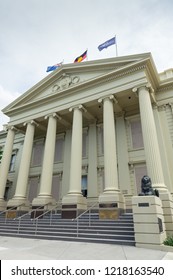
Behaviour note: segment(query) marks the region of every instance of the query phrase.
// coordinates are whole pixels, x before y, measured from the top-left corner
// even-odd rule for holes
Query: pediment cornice
[[[82,63],[77,68],[76,65],[64,66],[58,71],[49,75],[12,103],[10,105],[3,109],[3,112],[8,115],[15,113],[17,111],[21,111],[25,110],[29,107],[37,107],[38,105],[45,104],[56,99],[61,99],[67,96],[76,92],[106,83],[110,82],[121,77],[133,74],[135,72],[143,70],[149,73],[153,72],[153,65],[151,60],[151,56],[148,54],[140,59],[132,61],[127,61],[123,66],[123,58],[119,59],[118,63],[115,63],[116,60],[114,58],[114,63],[111,64],[109,60],[104,61],[100,66],[98,62],[91,62],[89,65]],[[100,71],[99,74],[89,78],[88,80],[83,79],[80,73],[94,71],[96,71],[96,69]],[[48,94],[46,95],[41,94],[48,88],[49,89]],[[103,68],[110,70],[102,73]],[[158,75],[155,72],[154,75]],[[81,71],[83,68],[83,72]]]

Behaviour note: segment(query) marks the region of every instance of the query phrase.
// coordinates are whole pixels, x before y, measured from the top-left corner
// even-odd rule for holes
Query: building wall
[[[52,193],[56,200],[60,202],[62,198],[68,193],[69,189],[71,144],[72,134],[71,128],[73,124],[73,109],[78,106],[85,117],[82,117],[85,122],[83,126],[82,164],[81,168],[82,172],[81,184],[84,192],[87,184],[87,198],[89,204],[98,200],[99,195],[103,192],[105,183],[104,164],[104,143],[103,139],[104,123],[103,116],[104,100],[108,99],[111,100],[111,106],[108,113],[114,108],[116,143],[118,179],[118,186],[121,192],[125,196],[127,209],[131,207],[131,197],[140,193],[140,178],[147,173],[146,158],[144,147],[139,104],[139,92],[136,94],[136,87],[143,88],[147,88],[148,96],[150,100],[148,104],[153,106],[153,111],[157,135],[155,143],[158,141],[160,154],[157,158],[161,155],[161,165],[163,172],[164,180],[170,192],[173,193],[173,94],[172,85],[167,86],[167,83],[172,83],[173,75],[173,71],[171,70],[158,75],[150,59],[146,63],[142,60],[141,64],[134,65],[134,60],[130,60],[131,66],[121,63],[116,65],[118,58],[105,73],[105,61],[100,69],[99,63],[95,61],[94,72],[90,72],[92,65],[87,66],[77,65],[67,66],[67,72],[74,70],[70,75],[60,70],[60,74],[51,75],[23,95],[15,102],[10,106],[5,109],[5,113],[10,116],[10,126],[18,129],[17,133],[16,131],[7,183],[6,194],[6,199],[10,199],[14,196],[15,192],[26,129],[31,122],[35,121],[34,128],[37,132],[35,136],[32,155],[31,164],[29,172],[27,193],[30,203],[39,192],[46,132],[49,117],[55,114],[58,121],[59,128],[56,140],[55,156],[53,170]],[[4,148],[7,132],[0,132],[0,148]],[[104,76],[100,76],[95,71],[101,69],[100,75],[104,73]],[[83,67],[83,72],[75,67]],[[150,110],[150,116],[152,119],[152,110]],[[148,136],[147,144],[151,141]],[[107,61],[107,68],[111,62]],[[150,88],[146,85],[150,81]],[[40,128],[37,129],[37,120]],[[85,66],[87,71],[84,74]],[[26,127],[22,128],[25,122]],[[72,80],[68,83],[68,78]],[[103,105],[98,106],[98,102]],[[96,115],[93,110],[97,110]],[[23,134],[19,131],[23,129]],[[153,90],[151,85],[155,86]],[[85,110],[85,105],[88,110]]]
[[[121,192],[125,195],[127,203],[132,195],[137,195],[140,191],[140,178],[147,173],[147,170],[145,162],[145,155],[142,134],[140,116],[138,115],[134,115],[130,117],[115,116],[117,150],[119,185]],[[91,128],[87,127],[83,129],[83,150],[82,171],[82,175],[87,177],[87,184],[93,180],[94,184],[88,186],[88,202],[97,200],[99,194],[103,192],[104,184],[104,159],[103,136],[103,124],[93,124]],[[52,193],[57,201],[61,201],[62,197],[68,192],[70,159],[71,131],[70,129],[64,133],[58,134],[56,140],[55,159],[52,186]],[[173,142],[173,116],[171,107],[168,103],[163,110],[154,109],[155,119],[163,162],[163,167],[165,178],[168,178],[169,171],[164,166],[168,167],[173,160],[172,156],[173,152],[172,148]],[[41,174],[44,149],[44,144],[45,138],[35,139],[34,143],[28,183],[27,195],[30,201],[38,194]],[[7,199],[12,198],[15,192],[15,189],[22,150],[23,147],[24,135],[20,133],[16,133],[13,149],[13,155],[15,155],[15,160],[13,163],[13,167],[9,173],[8,177],[9,183],[8,182],[9,187]],[[94,152],[96,171],[89,169],[89,158],[93,153]],[[5,132],[1,132],[0,139],[1,150],[5,144],[6,134]],[[173,179],[169,174],[168,186],[171,192],[171,186]],[[89,145],[94,145],[94,150],[90,151]],[[169,150],[163,149],[165,145],[169,146]],[[167,165],[165,163],[167,160]]]

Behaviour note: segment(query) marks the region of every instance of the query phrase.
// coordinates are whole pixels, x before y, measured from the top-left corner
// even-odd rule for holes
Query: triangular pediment
[[[103,77],[114,71],[120,71],[133,66],[138,63],[147,59],[151,58],[150,52],[144,54],[134,55],[105,59],[92,61],[88,61],[80,63],[66,64],[63,65],[58,69],[48,75],[42,80],[18,98],[13,102],[3,109],[3,112],[8,115],[8,112],[15,109],[20,108],[25,105],[34,104],[34,103],[48,98],[56,94],[60,96],[65,91],[69,90],[74,89],[87,83],[91,81],[97,80],[98,78]]]

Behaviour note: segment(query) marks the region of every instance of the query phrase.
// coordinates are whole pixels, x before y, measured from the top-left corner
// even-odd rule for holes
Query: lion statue
[[[150,177],[146,175],[144,175],[141,180],[141,190],[142,192],[138,195],[141,196],[154,195],[158,197],[159,197],[159,191],[157,189],[153,189],[152,187],[152,183]]]

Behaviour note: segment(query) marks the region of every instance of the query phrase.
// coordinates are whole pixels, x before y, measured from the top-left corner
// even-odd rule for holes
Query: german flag
[[[87,49],[85,52],[74,60],[74,63],[78,62],[76,63],[83,61],[87,56]]]

